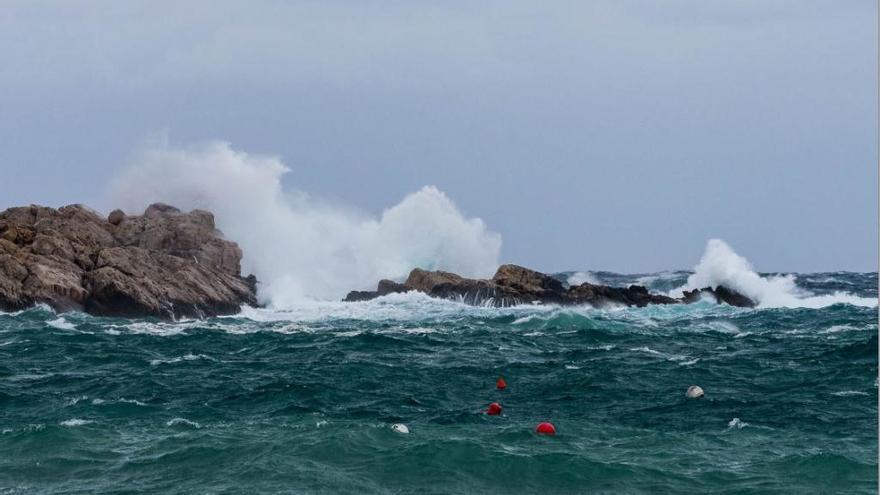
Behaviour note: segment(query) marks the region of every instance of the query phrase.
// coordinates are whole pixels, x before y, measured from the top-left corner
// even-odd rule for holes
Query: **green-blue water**
[[[250,310],[236,317],[174,323],[100,318],[79,314],[57,315],[41,307],[0,318],[0,493],[585,493],[875,493],[877,488],[877,309],[841,303],[817,308],[740,309],[700,302],[695,305],[608,310],[525,307],[501,309],[475,308],[409,294],[363,303],[310,303],[284,311]],[[876,274],[835,274],[800,275],[798,284],[820,294],[841,290],[863,297],[876,297]],[[539,421],[552,421],[560,433],[555,437],[540,437],[532,432]],[[670,273],[651,280],[657,287],[679,285],[686,274]],[[704,387],[706,398],[688,401],[683,394],[691,383]],[[480,413],[491,400],[503,404],[504,416],[492,417]],[[390,430],[394,422],[409,425],[408,436]],[[498,392],[493,385],[502,374],[510,388]]]

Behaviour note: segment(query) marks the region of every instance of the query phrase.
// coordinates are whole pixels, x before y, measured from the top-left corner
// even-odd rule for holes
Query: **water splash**
[[[295,190],[284,190],[281,178],[290,171],[277,157],[259,156],[235,150],[227,142],[215,141],[181,148],[160,141],[144,147],[114,182],[110,194],[112,203],[132,213],[140,213],[151,202],[162,201],[184,209],[203,208],[215,213],[217,225],[227,236],[240,244],[244,253],[243,270],[261,279],[260,296],[262,302],[278,307],[286,307],[304,299],[340,299],[348,290],[372,288],[380,278],[403,278],[414,267],[449,270],[466,276],[488,277],[497,269],[501,237],[487,229],[482,219],[465,217],[445,194],[430,185],[408,195],[398,204],[387,209],[377,218],[358,212],[349,206],[332,204]]]
[[[706,287],[717,287],[722,285],[737,291],[758,302],[759,307],[765,308],[784,307],[797,307],[818,308],[840,303],[871,307],[877,305],[877,299],[861,297],[845,292],[835,292],[831,294],[816,295],[804,289],[797,287],[795,275],[783,275],[763,277],[757,273],[747,259],[739,255],[726,243],[719,239],[709,239],[705,252],[684,286],[669,292],[674,296],[680,296],[684,290],[688,290]]]

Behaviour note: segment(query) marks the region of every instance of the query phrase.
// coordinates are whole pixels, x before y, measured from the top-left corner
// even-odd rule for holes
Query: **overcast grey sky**
[[[635,272],[694,266],[710,237],[723,238],[761,270],[876,270],[877,253],[877,6],[873,0],[828,0],[533,2],[352,2],[210,1],[48,2],[7,0],[0,3],[0,207],[31,203],[54,205],[83,202],[106,210],[108,184],[147,136],[165,130],[176,144],[221,138],[240,151],[278,155],[291,170],[284,185],[378,213],[424,185],[437,185],[469,216],[478,216],[503,237],[502,259],[546,270],[601,269]]]

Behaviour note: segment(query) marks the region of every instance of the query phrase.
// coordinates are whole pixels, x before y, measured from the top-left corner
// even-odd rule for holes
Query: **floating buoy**
[[[497,389],[502,390],[506,389],[507,385],[506,382],[503,377],[499,377],[499,378],[496,383],[496,385]]]
[[[686,397],[690,399],[696,399],[700,398],[704,396],[704,392],[702,388],[696,385],[692,385],[687,389],[686,393]]]
[[[391,427],[392,430],[398,433],[402,434],[406,434],[410,433],[409,429],[408,428],[405,424],[393,424]]]
[[[500,404],[496,402],[492,402],[494,403],[490,403],[486,411],[487,416],[488,415],[500,415],[502,411],[502,408]]]
[[[554,424],[547,422],[542,422],[537,425],[535,431],[539,434],[552,436],[556,434],[556,430]]]

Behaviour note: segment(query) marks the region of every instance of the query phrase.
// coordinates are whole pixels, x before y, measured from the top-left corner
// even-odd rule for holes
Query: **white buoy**
[[[700,398],[704,396],[704,392],[702,388],[696,385],[692,385],[687,389],[686,393],[686,397],[690,399],[695,399]]]
[[[398,433],[403,434],[409,434],[410,432],[408,428],[405,424],[393,424],[391,427],[392,430]]]

